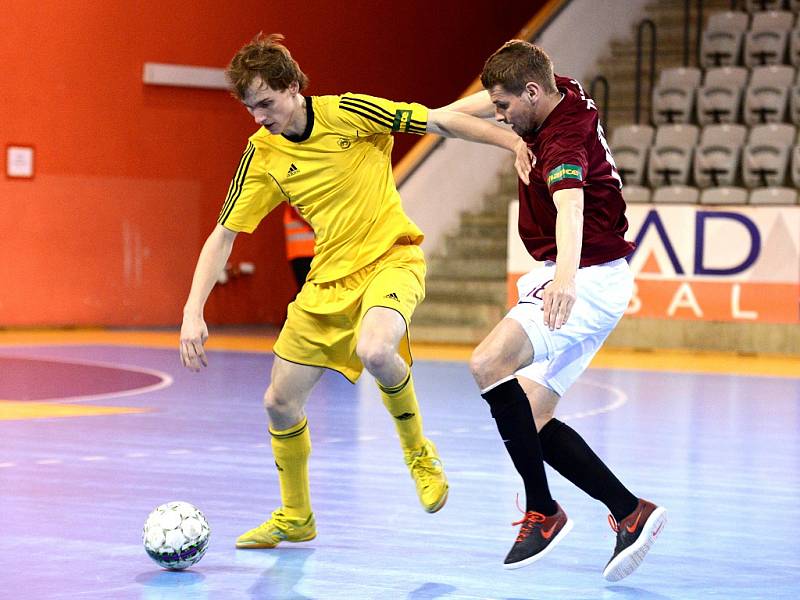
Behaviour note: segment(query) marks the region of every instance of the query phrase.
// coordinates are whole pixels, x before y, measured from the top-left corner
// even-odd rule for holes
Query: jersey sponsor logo
[[[293,163],[291,163],[287,173],[287,177],[290,177],[297,174],[299,171],[298,167]]]
[[[580,166],[569,164],[563,164],[556,167],[549,172],[547,176],[547,183],[549,188],[556,183],[568,179],[574,179],[579,181],[583,180],[583,174],[582,169]]]
[[[342,137],[338,139],[338,144],[341,148],[346,150],[347,149],[351,146],[351,141],[346,138]]]
[[[394,120],[392,126],[392,131],[401,132],[408,132],[412,114],[412,110],[397,110],[395,114]]]

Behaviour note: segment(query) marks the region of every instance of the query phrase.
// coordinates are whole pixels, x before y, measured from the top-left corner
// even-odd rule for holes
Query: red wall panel
[[[223,67],[238,47],[259,31],[280,31],[311,81],[310,94],[362,91],[396,99],[412,99],[434,106],[454,100],[476,75],[488,53],[517,32],[544,2],[514,3],[497,12],[492,3],[411,0],[402,4],[355,1],[333,3],[322,0],[291,4],[269,1],[216,1],[144,0],[137,2],[42,1],[12,0],[3,4],[0,34],[3,92],[0,96],[0,148],[12,143],[36,146],[36,178],[16,181],[0,173],[0,201],[6,210],[6,230],[0,238],[0,326],[87,325],[173,325],[179,323],[196,256],[213,224],[246,139],[255,127],[246,112],[226,92],[149,86],[141,83],[144,61]],[[284,254],[278,214],[269,216],[254,235],[237,238],[233,261],[254,261],[257,273],[215,288],[206,310],[209,323],[280,323],[293,287]],[[397,138],[395,160],[416,140]]]

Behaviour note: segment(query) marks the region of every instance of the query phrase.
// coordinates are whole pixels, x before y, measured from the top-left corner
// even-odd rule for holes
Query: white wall
[[[499,173],[513,170],[511,154],[497,148],[455,140],[445,140],[404,183],[400,190],[407,213],[425,231],[426,237],[423,247],[428,254],[439,249],[446,234],[457,230],[460,212],[481,210],[485,196],[495,190]],[[552,57],[557,73],[581,79],[592,74],[596,59],[605,53],[611,40],[631,36],[632,26],[642,18],[647,0],[572,0],[536,40]],[[481,66],[476,64],[476,78]]]

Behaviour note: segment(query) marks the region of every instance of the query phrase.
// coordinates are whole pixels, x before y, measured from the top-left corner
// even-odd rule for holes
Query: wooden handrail
[[[443,140],[443,138],[428,133],[417,142],[393,169],[395,179],[397,187],[401,186]],[[533,40],[569,0],[549,0],[526,24],[516,35],[515,39]],[[477,92],[483,89],[478,76],[462,94],[461,98]]]

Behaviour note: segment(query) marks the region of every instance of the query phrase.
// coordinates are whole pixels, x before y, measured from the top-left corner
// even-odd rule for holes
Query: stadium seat
[[[747,83],[749,73],[746,68],[738,66],[711,68],[706,72],[704,83],[698,92],[697,103],[697,121],[702,125],[714,123],[731,123],[739,121],[742,96]]]
[[[744,8],[748,12],[752,14],[753,13],[761,11],[770,11],[781,10],[783,7],[783,0],[746,0]]]
[[[790,31],[788,45],[789,63],[796,67],[800,66],[800,27],[796,27]]]
[[[787,124],[767,124],[754,126],[751,130],[748,142],[744,148],[742,158],[742,172],[744,184],[749,189],[774,186],[779,187],[783,186],[786,177],[791,146],[795,143],[795,127]]]
[[[716,188],[710,188],[703,190],[700,196],[700,205],[742,205],[747,204],[748,198],[748,193],[746,189],[735,187],[720,187]]]
[[[693,171],[695,183],[700,188],[727,186],[732,186],[736,184],[738,175],[741,152],[746,138],[747,130],[746,126],[735,124],[708,125],[703,129],[699,144],[695,150],[694,156]]]
[[[691,164],[693,149],[697,142],[698,136],[698,126],[683,124],[676,125],[663,125],[657,129],[655,144],[651,147],[648,164],[648,178],[650,185],[654,187],[687,184],[691,170]]]
[[[740,57],[743,37],[748,28],[749,22],[749,15],[743,12],[725,11],[710,14],[706,27],[702,34],[701,45],[701,67],[707,68],[740,64]]]
[[[750,30],[744,35],[744,64],[749,67],[768,65],[781,64],[785,62],[786,51],[789,34],[794,25],[795,17],[793,13],[788,11],[769,11],[754,13]]]
[[[791,148],[790,169],[790,178],[792,183],[796,188],[800,188],[800,144],[796,144]]]
[[[781,187],[769,187],[767,188],[758,188],[751,191],[749,198],[749,203],[753,205],[796,205],[798,199],[797,190],[793,188]]]
[[[653,141],[654,129],[648,125],[634,125],[616,127],[613,132],[610,145],[617,169],[622,178],[625,185],[642,185],[646,171],[646,162],[648,150]]]
[[[693,187],[681,185],[676,185],[672,186],[666,186],[655,189],[652,198],[653,204],[697,204],[699,197],[699,190]]]
[[[649,187],[638,185],[625,185],[623,188],[623,197],[626,203],[649,203],[651,199],[651,191]]]
[[[667,123],[689,123],[692,119],[696,89],[700,86],[701,74],[700,69],[693,67],[680,67],[661,70],[657,84],[653,91],[652,104],[652,120],[655,125],[659,125]]]
[[[744,122],[750,125],[780,122],[785,120],[789,94],[789,90],[795,78],[795,69],[787,65],[773,65],[753,68],[749,84],[745,92],[744,109]]]

